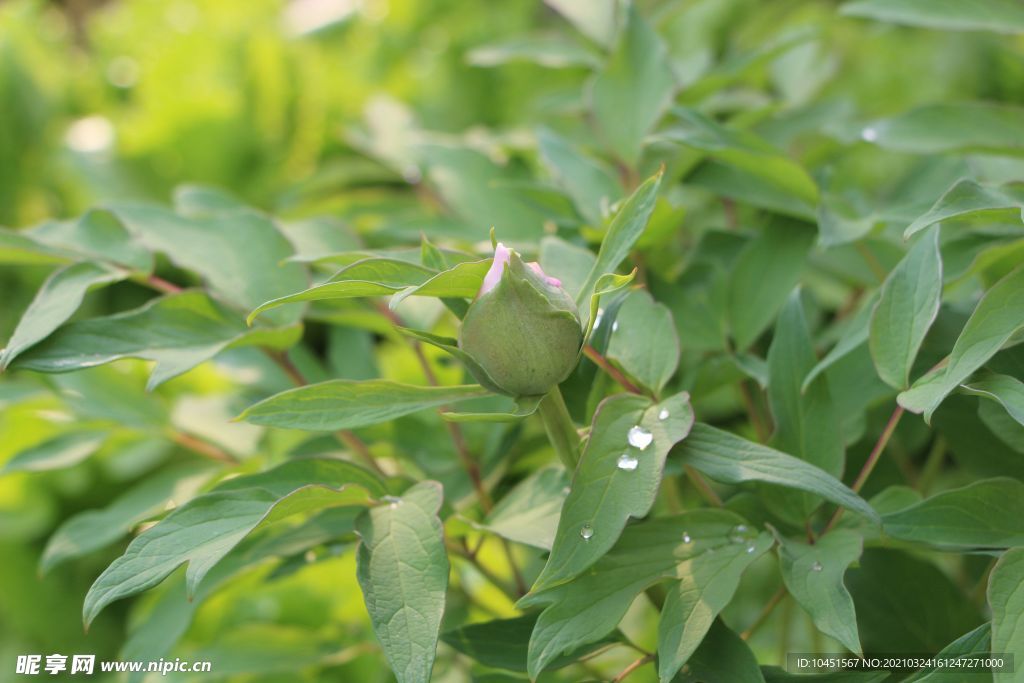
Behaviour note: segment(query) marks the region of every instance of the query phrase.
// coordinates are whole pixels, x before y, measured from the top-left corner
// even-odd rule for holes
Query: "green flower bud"
[[[545,395],[551,388],[567,378],[576,365],[583,340],[580,318],[574,301],[563,289],[559,280],[546,276],[536,263],[524,263],[516,252],[497,244],[493,263],[476,298],[465,315],[459,335],[459,348],[471,357],[478,367],[469,368],[478,381],[489,389],[513,396]]]

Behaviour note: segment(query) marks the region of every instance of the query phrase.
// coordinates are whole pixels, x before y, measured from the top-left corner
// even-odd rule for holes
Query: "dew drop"
[[[384,495],[381,500],[389,504],[389,508],[394,509],[398,507],[402,502],[401,498],[395,496],[389,495]]]
[[[743,524],[737,524],[730,532],[729,537],[732,542],[737,543],[743,543],[747,541],[747,537],[748,527]]]
[[[682,540],[684,544],[689,544],[692,542],[692,538],[688,532],[684,531],[682,535]]]
[[[619,325],[618,321],[614,321],[612,325],[612,332],[616,332],[618,329]]]
[[[877,141],[878,137],[878,132],[875,128],[871,127],[865,127],[861,132],[861,137],[864,141],[869,142],[873,142]]]
[[[635,426],[629,429],[627,437],[629,444],[641,450],[645,450],[653,440],[653,434],[640,426]]]
[[[617,465],[618,469],[628,471],[632,471],[637,469],[639,462],[638,458],[628,453],[624,453],[618,458]]]
[[[584,524],[580,529],[580,536],[585,540],[589,540],[594,534],[594,530],[592,526],[588,524]]]
[[[658,415],[658,419],[662,421],[666,420],[669,416],[669,411],[666,409],[662,409],[659,413]]]
[[[594,330],[600,327],[602,319],[604,314],[604,308],[599,308],[596,313],[593,326]]]
[[[755,549],[756,549],[754,544],[749,544],[746,548],[746,553],[750,554],[754,553]]]
[[[820,562],[816,561],[812,564],[811,570],[815,572],[820,572],[823,570],[823,566]]]

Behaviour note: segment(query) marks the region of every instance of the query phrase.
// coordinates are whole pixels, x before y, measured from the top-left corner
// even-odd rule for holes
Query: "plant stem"
[[[867,245],[862,241],[858,241],[853,244],[864,260],[879,282],[884,282],[887,276],[887,272]]]
[[[238,464],[238,459],[234,456],[218,447],[206,441],[183,432],[177,431],[171,431],[169,435],[172,441],[180,446],[204,457],[221,462],[232,464]]]
[[[757,435],[759,442],[763,443],[767,443],[769,436],[769,430],[761,416],[755,404],[746,380],[741,380],[738,386],[740,395],[749,419]]]
[[[448,432],[454,448],[462,466],[470,480],[484,513],[488,513],[493,507],[493,502],[486,488],[480,468],[467,447],[460,425],[443,419],[445,427]],[[410,340],[410,345],[427,382],[432,386],[438,386],[439,382],[419,341]],[[404,322],[401,317],[381,302],[377,302],[374,307],[395,326],[404,326]],[[447,406],[443,406],[438,409],[439,414],[448,410]]]
[[[631,663],[611,681],[614,683],[618,683],[624,680],[635,671],[645,665],[655,660],[655,655],[651,654],[646,654]]]
[[[603,355],[590,345],[586,345],[583,350],[585,356],[597,365],[624,388],[631,393],[642,395],[651,396],[632,382],[622,373],[609,362]]]
[[[925,462],[919,481],[918,489],[922,495],[926,496],[930,490],[935,478],[941,469],[944,461],[946,450],[946,444],[944,439],[939,435],[934,441]]]
[[[504,581],[500,578],[477,558],[470,555],[468,551],[446,538],[445,544],[449,552],[453,555],[460,557],[469,563],[488,581],[504,593],[507,598],[512,602],[516,602],[517,598],[513,589],[506,585]]]
[[[554,386],[541,402],[539,406],[539,410],[548,436],[551,443],[566,469],[571,473],[575,471],[579,458],[579,436],[570,416],[558,386]]]
[[[354,453],[371,469],[384,479],[388,476],[380,466],[366,444],[357,436],[353,432],[346,430],[340,430],[335,433],[337,439]]]
[[[153,274],[134,280],[139,283],[166,294],[175,294],[184,291],[182,287],[157,276]]]
[[[874,469],[905,411],[902,406],[897,406],[891,415],[876,443],[850,488],[856,493],[859,492]],[[840,519],[844,511],[844,507],[838,507],[823,531],[822,536],[832,529]]]
[[[764,624],[777,606],[786,597],[787,593],[786,587],[782,585],[770,599],[753,623],[744,631],[739,636],[744,640],[748,640],[756,632],[758,628]]]
[[[724,503],[699,472],[689,465],[685,465],[684,469],[691,482],[703,498],[714,507],[723,507]]]

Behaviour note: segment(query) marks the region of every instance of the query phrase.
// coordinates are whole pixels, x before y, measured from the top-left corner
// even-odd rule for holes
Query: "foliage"
[[[527,680],[776,681],[787,652],[1011,654],[1024,663],[1024,63],[1020,59],[1024,12],[1011,0],[940,1],[558,0],[482,4],[369,0],[325,14],[303,2],[53,4],[18,0],[0,8],[0,219],[0,280],[4,288],[0,391],[0,654],[5,662],[24,652],[96,652],[101,659],[208,659],[224,680]],[[495,289],[480,295],[497,238],[514,249]],[[1019,681],[1020,673],[986,672],[977,680]],[[911,680],[945,680],[949,672],[921,670]]]

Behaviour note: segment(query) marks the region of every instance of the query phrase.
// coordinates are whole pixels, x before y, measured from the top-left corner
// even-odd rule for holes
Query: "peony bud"
[[[481,384],[512,396],[543,395],[568,376],[576,365],[583,339],[577,307],[558,279],[545,275],[537,263],[524,263],[516,252],[499,243],[496,247],[494,259],[477,296],[465,315],[459,337],[459,347],[474,360],[479,367],[470,369]]]

